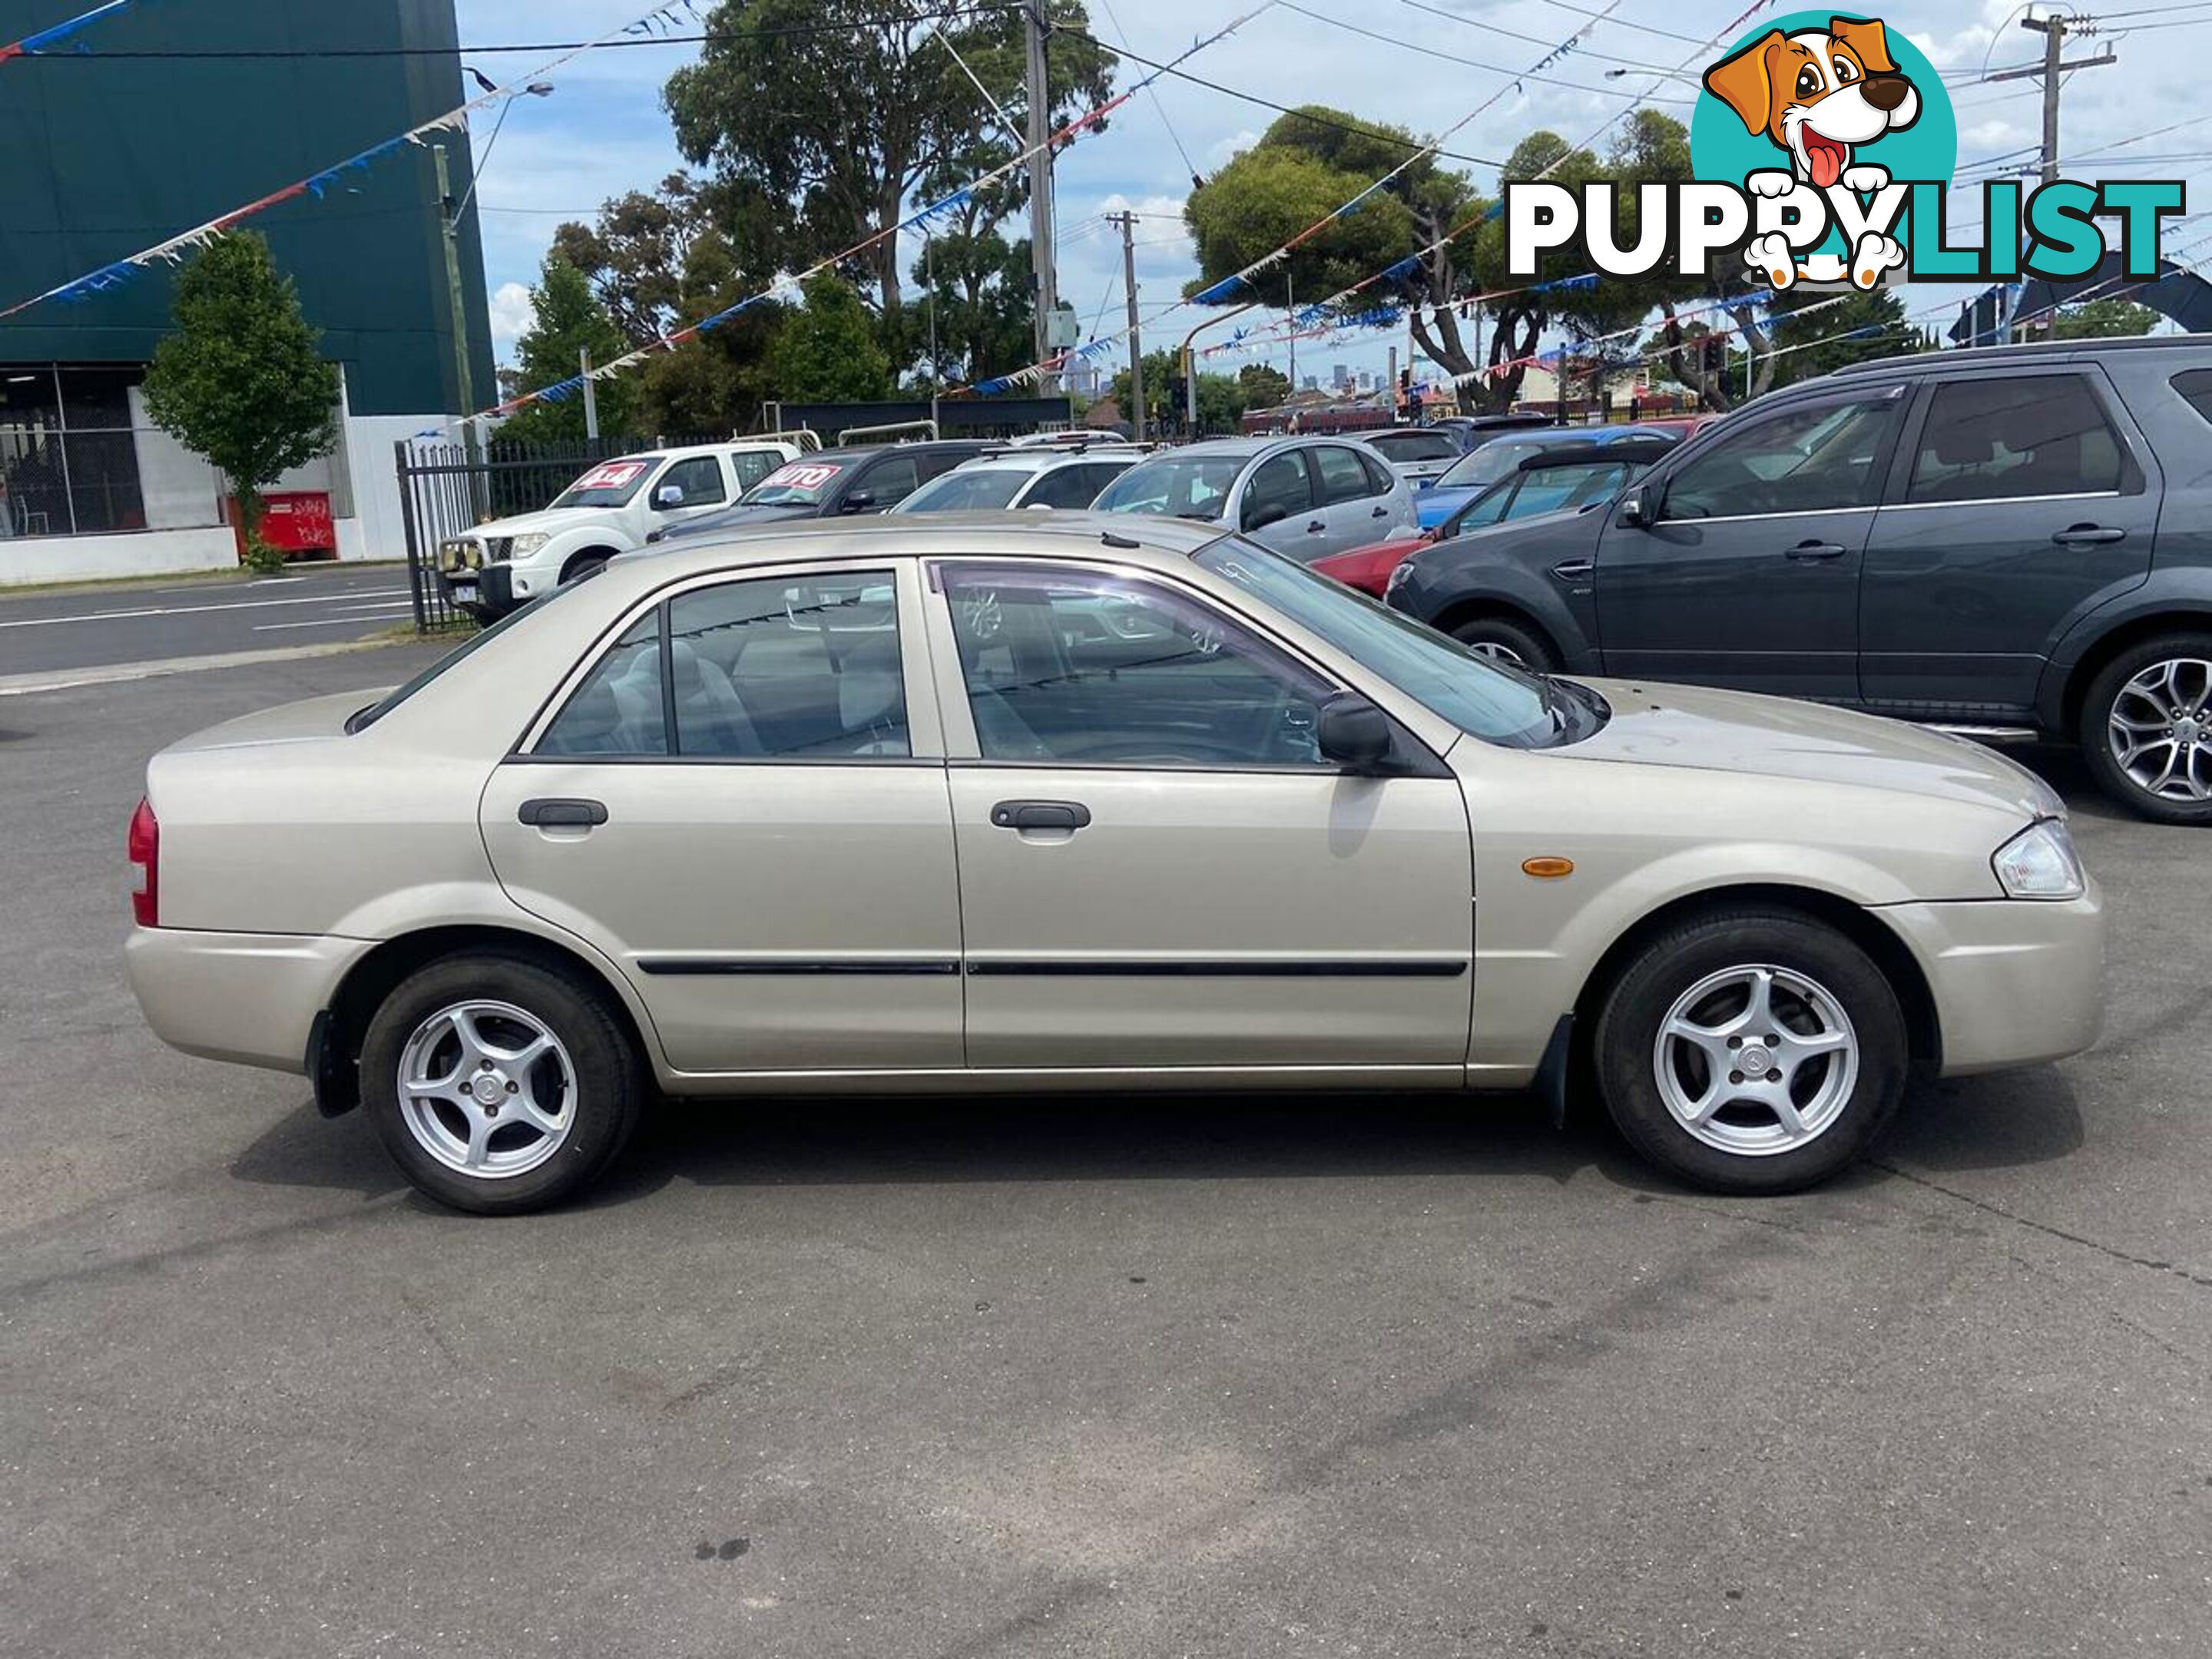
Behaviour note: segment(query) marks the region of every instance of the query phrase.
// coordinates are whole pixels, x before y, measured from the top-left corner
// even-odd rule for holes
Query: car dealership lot
[[[1712,1200],[1653,1176],[1589,1110],[1556,1136],[1537,1107],[1401,1099],[937,1101],[667,1111],[585,1207],[490,1224],[411,1199],[360,1117],[320,1121],[301,1080],[199,1064],[159,1048],[122,984],[123,831],[148,751],[212,721],[289,698],[404,678],[422,651],[319,659],[0,701],[0,832],[13,856],[0,986],[0,1521],[7,1537],[0,1652],[797,1654],[2198,1654],[2212,1640],[2212,1146],[2201,1083],[2212,905],[2201,837],[2115,817],[2069,759],[2051,763],[2114,910],[2111,1018],[2100,1048],[2058,1068],[1917,1088],[1875,1167],[1789,1200]]]

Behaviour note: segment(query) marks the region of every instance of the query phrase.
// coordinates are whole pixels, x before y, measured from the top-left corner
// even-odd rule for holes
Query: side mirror
[[[1645,495],[1642,489],[1630,489],[1620,498],[1618,521],[1625,527],[1647,528],[1650,522]]]
[[[681,507],[686,499],[682,486],[672,483],[665,483],[658,487],[654,494],[653,503],[657,509],[665,510]]]
[[[1351,693],[1339,693],[1328,699],[1319,710],[1316,731],[1316,744],[1322,757],[1355,773],[1371,772],[1389,757],[1395,743],[1389,718],[1376,705]]]
[[[862,489],[854,491],[846,496],[839,507],[840,514],[857,514],[873,510],[876,505],[876,496],[873,491]]]
[[[1285,520],[1290,516],[1287,508],[1279,502],[1272,502],[1246,509],[1243,516],[1243,528],[1248,532],[1261,530]]]

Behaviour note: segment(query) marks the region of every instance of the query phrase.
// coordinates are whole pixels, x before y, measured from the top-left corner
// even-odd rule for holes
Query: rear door
[[[2048,655],[2071,623],[2093,607],[2148,578],[2161,494],[2156,459],[2100,369],[2086,366],[1977,373],[1935,385],[1924,395],[1897,465],[1894,499],[1875,517],[1861,586],[1862,689],[1869,706],[1901,715],[1967,721],[2027,721]]]
[[[1647,481],[1638,493],[1652,521],[1632,526],[1616,505],[1599,542],[1594,580],[1603,664],[1611,675],[1689,682],[1839,702],[1857,700],[1858,587],[1864,551],[1906,403],[1903,386],[1877,384],[1733,417],[1731,428]]]
[[[684,1073],[850,1071],[958,1066],[961,1057],[960,934],[950,807],[913,566],[902,562],[708,578],[639,611],[575,674],[532,738],[495,771],[480,803],[480,827],[497,876],[515,902],[594,945],[632,980],[672,1064]]]

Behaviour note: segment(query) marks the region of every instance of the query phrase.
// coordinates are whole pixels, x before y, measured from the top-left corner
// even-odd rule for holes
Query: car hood
[[[537,512],[470,526],[465,532],[455,532],[483,538],[510,538],[530,533],[556,533],[573,527],[602,523],[617,509],[605,507],[574,507]]]
[[[218,724],[173,743],[162,753],[172,754],[323,739],[343,735],[346,721],[354,713],[379,701],[390,688],[375,688],[331,694],[278,706]]]
[[[821,507],[804,504],[738,505],[719,513],[703,516],[671,526],[663,540],[673,540],[716,532],[820,515]]]
[[[1568,751],[1589,758],[1855,785],[1996,808],[2028,820],[2064,815],[2059,797],[2036,775],[1983,745],[1888,720],[1790,699],[1704,688],[1598,679],[1587,682],[1611,704],[1612,718],[1603,728]]]

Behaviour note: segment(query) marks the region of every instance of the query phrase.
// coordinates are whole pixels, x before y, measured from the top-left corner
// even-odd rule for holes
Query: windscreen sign
[[[1692,125],[1692,183],[1632,185],[1601,180],[1577,188],[1544,179],[1506,184],[1504,210],[1509,272],[1517,281],[1534,278],[1546,252],[1586,252],[1592,272],[1616,277],[1715,276],[1736,263],[1747,281],[1778,292],[1799,286],[1866,291],[1891,282],[2078,281],[2118,252],[2132,280],[2156,276],[2159,220],[2185,212],[2183,182],[1985,179],[1977,190],[1954,188],[1958,130],[1947,89],[1921,49],[1880,20],[1802,11],[1746,36],[1705,71]]]

